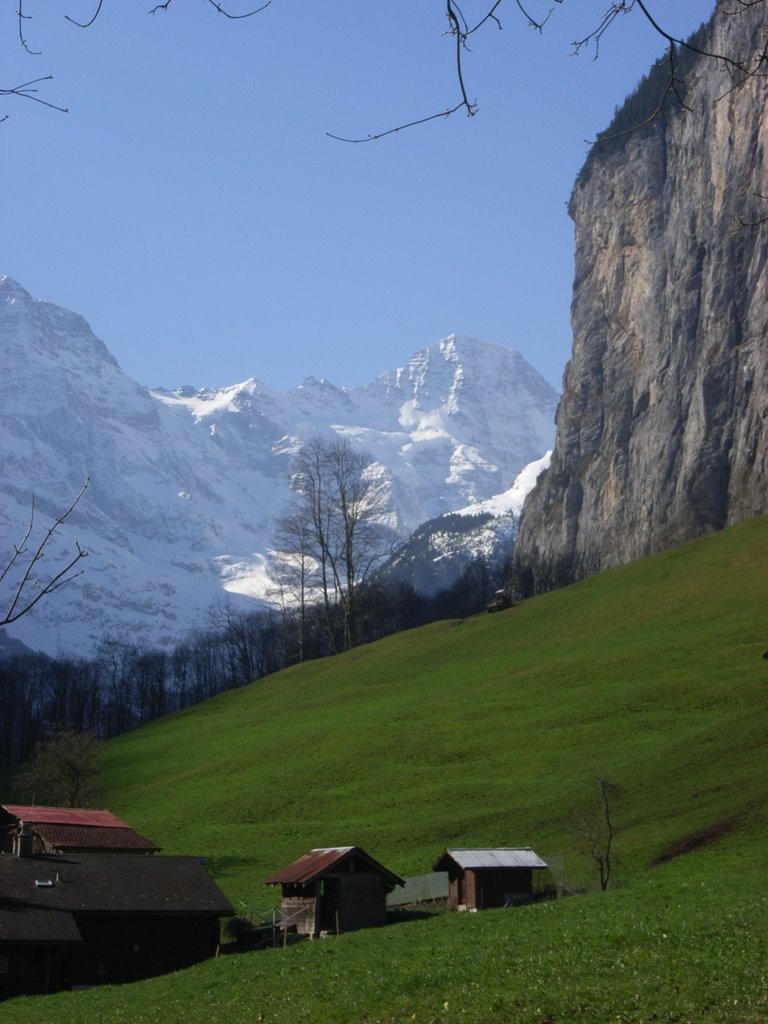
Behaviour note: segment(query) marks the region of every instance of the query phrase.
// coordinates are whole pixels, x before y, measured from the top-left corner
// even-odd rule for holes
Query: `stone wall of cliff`
[[[524,505],[517,547],[517,566],[524,592],[545,590],[684,541],[768,509],[768,223],[755,224],[768,214],[768,77],[754,76],[737,88],[727,69],[708,59],[699,59],[686,82],[689,113],[678,108],[627,136],[622,145],[594,150],[574,189],[569,210],[575,223],[576,265],[572,307],[573,347],[557,417],[557,438],[551,464]],[[768,38],[768,4],[759,4],[734,15],[728,1],[719,3],[708,31],[707,50],[744,56],[762,53]]]

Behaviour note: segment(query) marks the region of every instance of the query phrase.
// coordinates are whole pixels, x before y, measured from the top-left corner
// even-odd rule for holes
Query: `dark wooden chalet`
[[[145,854],[157,852],[160,848],[156,844],[127,825],[108,810],[1,804],[0,809],[0,853],[82,853],[88,852]]]
[[[0,999],[24,993],[43,993],[76,986],[130,981],[182,968],[213,955],[219,940],[219,918],[233,915],[233,909],[196,857],[144,857],[111,853],[22,856],[0,853]]]
[[[359,846],[314,849],[289,866],[266,880],[268,884],[282,886],[281,914],[283,928],[296,928],[300,934],[315,938],[322,933],[348,931],[385,924],[386,919],[386,897],[395,887],[404,884],[403,880],[376,861]]]
[[[449,884],[448,910],[481,910],[486,908],[508,906],[533,900],[533,872],[546,868],[547,864],[529,848],[462,848],[458,849],[446,849],[433,866],[433,871],[447,871]]]

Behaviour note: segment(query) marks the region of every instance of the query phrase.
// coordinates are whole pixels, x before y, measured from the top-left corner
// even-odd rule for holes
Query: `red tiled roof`
[[[128,826],[123,821],[107,810],[2,804],[0,808],[0,818],[10,819],[10,823],[21,822],[31,825],[36,836],[51,848],[62,850],[91,850],[156,851],[160,849],[155,843]]]
[[[62,851],[70,849],[109,850],[135,850],[156,851],[160,849],[154,842],[132,829],[128,828],[97,827],[86,825],[75,825],[40,822],[34,826],[34,832],[51,847]]]
[[[126,824],[109,811],[92,809],[18,805],[14,804],[2,804],[1,807],[11,815],[25,822],[34,823],[40,822],[75,825],[86,825],[95,827],[128,828]]]
[[[266,884],[306,884],[317,879],[332,869],[353,858],[362,862],[368,869],[383,875],[394,885],[403,885],[403,880],[371,857],[360,847],[349,846],[345,847],[324,848],[314,849],[290,865],[266,880]]]

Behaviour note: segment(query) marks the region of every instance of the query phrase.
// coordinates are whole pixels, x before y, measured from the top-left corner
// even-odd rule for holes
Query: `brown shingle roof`
[[[354,860],[369,870],[383,875],[392,886],[405,884],[402,879],[375,860],[360,847],[350,846],[346,847],[321,848],[314,849],[266,880],[266,884],[307,884],[321,877],[332,869],[336,869],[347,861]]]
[[[33,826],[35,832],[50,848],[65,852],[69,850],[105,850],[126,851],[133,850],[156,851],[160,849],[155,843],[129,827],[118,828],[38,823]]]

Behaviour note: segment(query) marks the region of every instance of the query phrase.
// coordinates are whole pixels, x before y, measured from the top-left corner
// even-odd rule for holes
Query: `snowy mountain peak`
[[[52,360],[74,367],[81,361],[85,361],[89,372],[97,371],[101,364],[117,369],[117,362],[100,339],[94,335],[88,323],[81,316],[46,301],[33,299],[21,285],[6,275],[0,278],[0,326],[7,357],[13,352],[22,362]]]
[[[66,591],[66,600],[49,600],[11,630],[32,648],[91,651],[106,632],[128,632],[135,641],[170,645],[205,619],[212,604],[226,594],[233,600],[251,600],[267,592],[266,571],[277,515],[289,498],[289,461],[304,442],[317,435],[338,436],[371,453],[391,501],[393,524],[403,538],[425,521],[507,490],[523,468],[553,445],[556,393],[515,351],[455,334],[414,354],[405,367],[385,373],[362,388],[346,388],[312,376],[290,392],[279,392],[253,377],[226,388],[148,390],[131,381],[81,317],[52,304],[34,300],[16,283],[5,277],[0,282],[0,434],[4,485],[0,494],[1,558],[24,533],[33,492],[41,516],[55,516],[90,478],[89,490],[61,535],[55,558],[64,558],[76,540],[90,551],[86,574]]]

